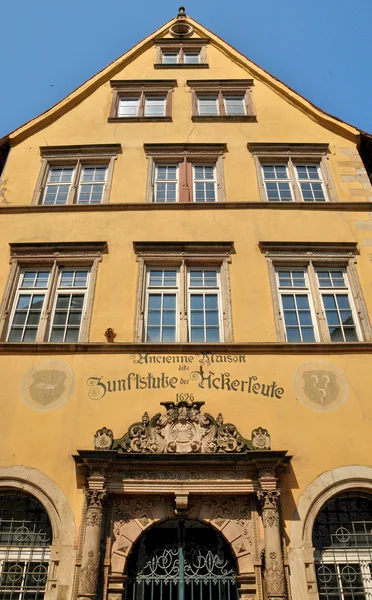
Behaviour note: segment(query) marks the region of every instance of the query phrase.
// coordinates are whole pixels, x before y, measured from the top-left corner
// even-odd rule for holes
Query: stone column
[[[265,558],[265,579],[268,599],[272,600],[281,600],[287,597],[286,590],[280,528],[279,509],[279,502],[280,490],[265,491],[261,490],[258,493],[258,497],[261,503],[262,509],[262,519],[264,530]]]
[[[103,508],[103,504],[106,494],[105,490],[86,489],[85,493],[87,508],[85,535],[83,549],[82,561],[80,573],[78,599],[81,600],[95,600],[97,593],[97,584],[99,564],[101,533],[101,527]]]

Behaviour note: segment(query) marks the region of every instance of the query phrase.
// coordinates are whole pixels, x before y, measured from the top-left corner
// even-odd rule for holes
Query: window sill
[[[164,116],[166,117],[110,117],[108,118],[108,122],[115,122],[113,123],[122,122],[131,122],[129,123],[138,122],[171,122],[172,118],[168,116]]]
[[[208,69],[210,64],[206,63],[184,64],[169,64],[158,63],[154,64],[154,69]]]
[[[254,115],[244,115],[216,116],[212,116],[192,115],[192,121],[197,122],[257,122],[257,117]]]

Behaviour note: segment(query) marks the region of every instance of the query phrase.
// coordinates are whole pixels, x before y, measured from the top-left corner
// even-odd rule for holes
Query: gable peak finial
[[[180,6],[179,9],[177,17],[179,18],[186,17],[185,7],[184,6]]]

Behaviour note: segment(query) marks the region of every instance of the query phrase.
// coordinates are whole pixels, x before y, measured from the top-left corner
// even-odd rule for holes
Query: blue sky
[[[371,40],[372,0],[253,0],[187,0],[186,12],[227,41],[237,49],[323,109],[365,130],[372,132],[372,82],[371,69],[372,47]],[[1,20],[0,53],[1,59],[0,98],[0,136],[4,135],[56,103],[79,85],[177,13],[179,2],[167,0],[134,2],[126,0],[65,0],[58,2],[51,0],[3,0],[1,8]]]

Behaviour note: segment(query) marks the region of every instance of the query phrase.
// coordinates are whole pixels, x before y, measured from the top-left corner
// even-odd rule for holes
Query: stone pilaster
[[[97,593],[97,586],[99,563],[101,532],[102,515],[103,511],[103,504],[106,494],[105,490],[87,489],[85,492],[87,506],[85,536],[84,540],[81,569],[80,571],[78,600],[95,600]]]
[[[280,528],[279,505],[280,490],[259,490],[258,497],[261,503],[262,509],[262,519],[264,530],[265,558],[265,579],[268,599],[272,600],[283,600],[286,596],[286,589]]]

